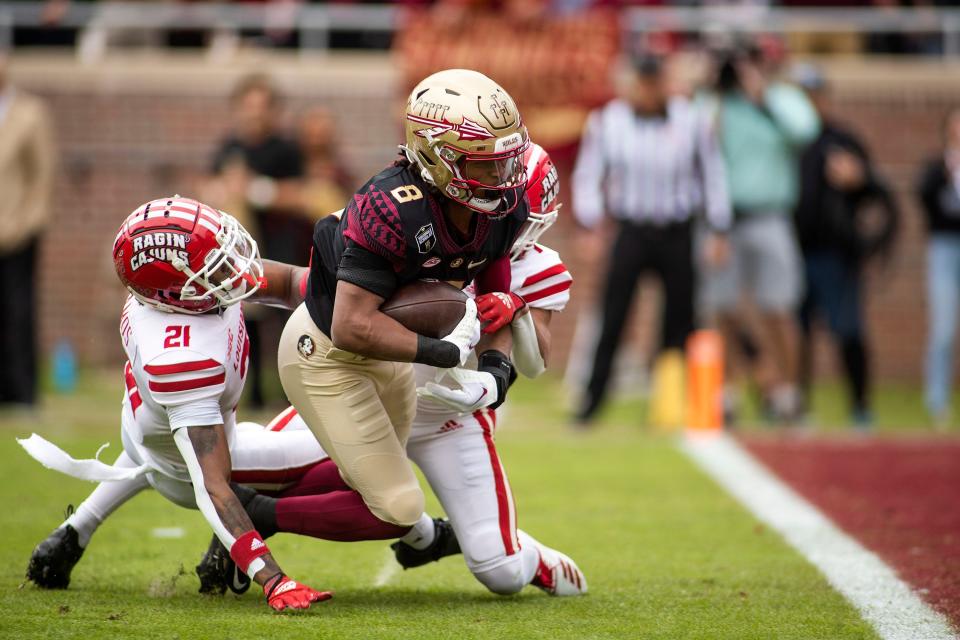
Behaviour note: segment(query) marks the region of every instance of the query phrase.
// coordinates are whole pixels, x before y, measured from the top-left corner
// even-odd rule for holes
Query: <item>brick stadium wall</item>
[[[396,90],[397,74],[388,57],[378,55],[316,58],[269,58],[215,66],[198,59],[168,56],[131,58],[84,68],[69,58],[44,56],[16,58],[10,73],[15,83],[48,99],[55,117],[61,153],[52,225],[44,243],[40,280],[41,336],[45,353],[60,339],[72,340],[83,362],[98,364],[116,361],[120,355],[116,324],[123,295],[111,268],[110,247],[118,221],[144,199],[174,192],[190,194],[195,180],[205,169],[214,145],[227,127],[226,95],[237,78],[250,70],[271,70],[287,98],[288,113],[294,114],[310,103],[324,102],[337,112],[345,156],[358,177],[372,174],[392,157],[400,135]],[[888,271],[872,276],[868,290],[869,322],[879,377],[919,380],[925,332],[923,227],[909,190],[920,160],[937,148],[939,121],[948,106],[960,103],[960,68],[851,62],[831,64],[841,116],[865,136],[881,167],[897,189],[906,214],[895,263]],[[572,308],[556,322],[557,365],[566,361],[578,313],[591,303],[600,265],[583,264],[578,258],[575,231],[567,216],[547,237],[547,242],[561,251],[577,278]],[[656,330],[657,293],[648,284],[642,291],[635,328],[640,353],[648,350]],[[832,366],[832,355],[820,344],[817,360],[828,371]]]

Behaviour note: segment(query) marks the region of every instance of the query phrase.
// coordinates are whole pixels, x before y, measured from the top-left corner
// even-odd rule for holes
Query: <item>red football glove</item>
[[[278,574],[275,578],[268,580],[264,586],[264,590],[268,604],[277,611],[282,611],[286,609],[308,609],[311,603],[331,599],[332,592],[319,592],[305,585],[299,583],[282,574]]]
[[[515,316],[525,308],[526,302],[515,293],[494,292],[481,295],[476,300],[479,318],[484,325],[482,329],[483,334],[493,333],[512,322]]]

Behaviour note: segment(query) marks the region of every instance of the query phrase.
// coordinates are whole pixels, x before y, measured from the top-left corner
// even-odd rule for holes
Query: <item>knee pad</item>
[[[401,488],[384,499],[382,509],[371,509],[378,518],[387,522],[400,526],[409,527],[416,523],[424,512],[425,500],[422,490],[417,486]]]
[[[498,564],[507,557],[507,556],[498,522],[478,522],[467,531],[458,531],[458,540],[465,560],[471,571],[480,570]]]
[[[490,591],[499,595],[510,595],[515,594],[522,590],[526,585],[523,574],[522,560],[519,553],[505,558],[494,566],[488,569],[472,569],[474,576]]]

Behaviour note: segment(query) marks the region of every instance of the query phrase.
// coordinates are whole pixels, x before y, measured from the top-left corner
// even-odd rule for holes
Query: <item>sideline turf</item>
[[[335,544],[282,535],[269,543],[284,568],[300,581],[337,591],[334,599],[305,614],[273,615],[258,596],[207,598],[197,595],[193,568],[210,536],[200,514],[175,507],[153,493],[143,494],[117,512],[94,537],[66,592],[41,591],[30,585],[18,590],[31,548],[59,522],[64,505],[79,502],[93,486],[40,468],[12,440],[35,429],[78,456],[90,456],[105,439],[114,444],[103,457],[111,461],[119,452],[116,422],[120,377],[96,375],[87,377],[79,396],[49,400],[39,423],[18,416],[0,415],[0,532],[0,565],[8,568],[0,580],[0,638],[457,638],[830,638],[875,638],[872,631],[818,573],[702,475],[676,449],[671,438],[646,435],[633,427],[607,424],[592,434],[572,434],[561,422],[563,396],[558,384],[546,382],[516,388],[515,404],[497,438],[517,501],[520,525],[543,542],[562,549],[577,560],[590,582],[591,594],[579,599],[553,599],[532,588],[512,599],[490,595],[472,578],[458,558],[396,575],[383,588],[373,586],[387,559],[386,543]],[[183,539],[161,540],[150,536],[152,527],[183,526],[187,533]]]

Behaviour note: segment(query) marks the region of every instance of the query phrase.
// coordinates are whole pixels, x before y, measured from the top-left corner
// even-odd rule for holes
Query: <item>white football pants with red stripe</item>
[[[311,432],[303,424],[300,428],[284,429],[290,421],[284,412],[266,428],[254,423],[239,423],[236,427],[236,437],[231,448],[232,480],[257,489],[279,491],[294,483],[310,468],[327,457]],[[63,524],[70,524],[80,532],[81,546],[85,547],[93,533],[112,512],[146,488],[152,487],[170,501],[187,508],[196,508],[193,488],[190,484],[164,474],[159,468],[133,479],[100,483]],[[125,449],[113,465],[119,467],[134,467],[151,461],[149,455],[143,456],[145,448],[134,446],[127,433],[122,431]],[[291,407],[290,417],[296,416]]]
[[[407,446],[407,454],[420,468],[443,507],[454,529],[468,567],[478,580],[496,594],[514,594],[530,584],[538,568],[539,554],[535,547],[528,545],[521,548],[517,535],[515,506],[507,476],[496,450],[494,439],[496,417],[494,412],[486,409],[439,425],[435,422],[414,423]]]

